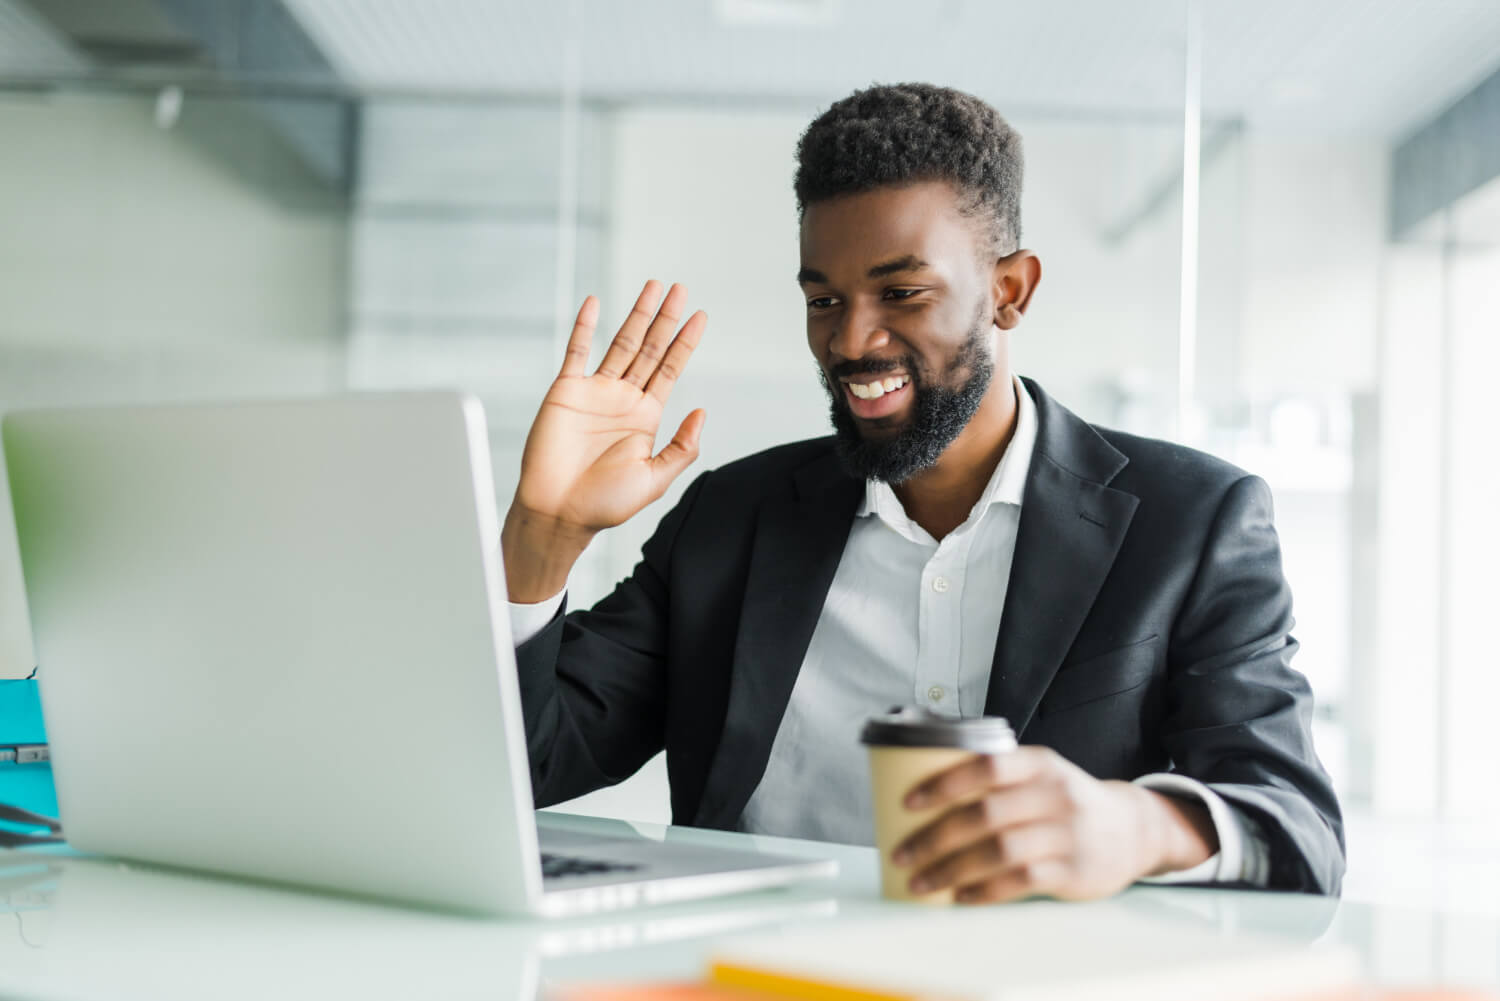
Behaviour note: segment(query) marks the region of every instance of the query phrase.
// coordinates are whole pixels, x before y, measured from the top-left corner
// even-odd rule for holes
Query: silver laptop
[[[4,418],[4,444],[40,669],[39,677],[65,836],[80,850],[478,912],[559,915],[753,889],[835,874],[835,862],[726,852],[641,838],[606,838],[537,822],[505,596],[485,417],[478,401],[452,392],[354,396],[295,402],[23,412]]]

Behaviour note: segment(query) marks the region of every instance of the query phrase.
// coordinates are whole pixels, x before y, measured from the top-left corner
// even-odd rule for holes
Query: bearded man
[[[599,306],[584,302],[561,370],[529,435],[502,542],[537,805],[549,805],[624,779],[665,748],[675,823],[868,844],[874,836],[859,724],[894,705],[913,704],[947,717],[1006,716],[1023,746],[1005,755],[977,755],[913,787],[905,805],[942,811],[894,851],[917,893],[952,887],[961,901],[1104,897],[1138,880],[1213,883],[1336,894],[1345,863],[1338,801],[1311,745],[1311,690],[1289,663],[1297,645],[1266,484],[1225,462],[1181,446],[1088,425],[1010,368],[1008,344],[1042,278],[1039,256],[1020,246],[1021,139],[984,101],[943,87],[902,85],[867,88],[831,106],[800,139],[796,179],[807,339],[829,397],[834,435],[770,449],[701,475],[660,523],[633,573],[593,609],[563,614],[566,575],[591,538],[655,501],[696,456],[705,413],[694,410],[659,454],[652,454],[663,405],[707,325],[701,312],[682,322],[687,293],[649,282],[594,374],[585,371]]]

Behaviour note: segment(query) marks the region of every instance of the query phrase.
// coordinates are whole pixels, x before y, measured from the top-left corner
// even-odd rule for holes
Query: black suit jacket
[[[1271,845],[1273,887],[1336,894],[1345,864],[1339,805],[1310,742],[1311,692],[1293,668],[1292,600],[1281,566],[1268,489],[1262,481],[1202,452],[1087,425],[1027,379],[1040,421],[986,701],[986,713],[1008,717],[1023,742],[1049,746],[1097,777],[1125,779],[1168,769],[1203,781],[1249,819]],[[732,829],[763,774],[774,739],[865,488],[842,470],[827,438],[778,447],[701,475],[661,522],[631,576],[593,609],[560,616],[516,651],[537,805],[555,803],[624,779],[665,747],[675,823]]]

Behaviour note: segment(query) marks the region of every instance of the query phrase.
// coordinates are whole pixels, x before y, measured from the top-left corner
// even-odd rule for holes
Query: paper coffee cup
[[[882,893],[886,898],[942,905],[954,902],[954,890],[949,888],[922,895],[911,894],[907,885],[917,870],[910,867],[897,867],[891,861],[890,855],[903,839],[940,815],[948,807],[911,810],[904,806],[904,798],[918,783],[978,753],[1002,753],[1018,746],[1007,720],[994,716],[964,720],[938,716],[919,708],[905,708],[868,720],[860,737],[869,750],[876,847],[880,857]]]

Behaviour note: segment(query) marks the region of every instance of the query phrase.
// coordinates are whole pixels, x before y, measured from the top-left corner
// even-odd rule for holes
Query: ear
[[[1041,278],[1041,266],[1039,257],[1035,253],[1023,249],[1001,258],[996,263],[993,274],[992,292],[995,304],[993,321],[1001,330],[1010,330],[1018,325]]]

